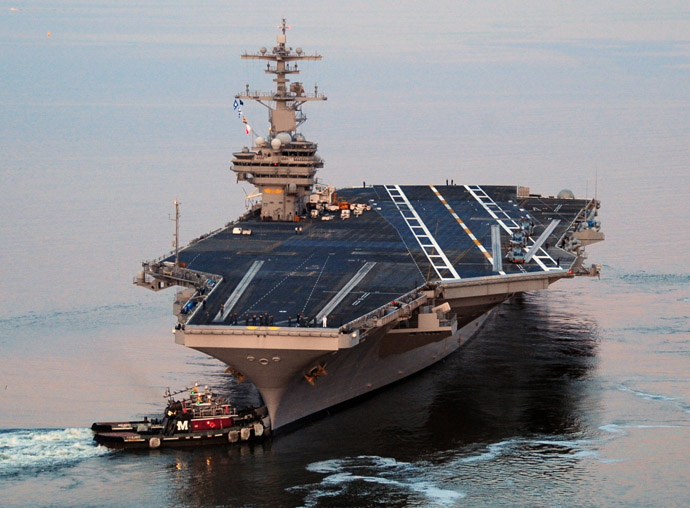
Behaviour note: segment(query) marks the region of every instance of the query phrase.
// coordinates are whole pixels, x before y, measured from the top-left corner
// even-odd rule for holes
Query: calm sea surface
[[[172,2],[164,9],[154,2],[47,2],[10,2],[0,10],[0,506],[687,506],[690,495],[690,275],[688,267],[690,200],[690,11],[683,1],[628,7],[615,2],[551,7],[507,1],[500,9],[431,1],[421,12],[416,2],[324,2],[310,8],[279,1],[273,15],[258,6],[228,2]],[[294,24],[288,42],[324,54],[324,61],[306,66],[302,78],[308,90],[315,81],[330,100],[309,107],[304,133],[317,141],[326,164],[319,177],[337,185],[444,182],[529,185],[535,193],[554,194],[563,188],[601,199],[606,242],[589,247],[590,261],[604,264],[602,278],[561,281],[545,292],[521,295],[500,307],[478,336],[459,352],[420,374],[288,434],[258,444],[180,451],[114,452],[92,445],[92,421],[158,414],[164,408],[163,390],[201,382],[247,406],[259,400],[248,384],[236,385],[218,361],[173,344],[172,293],[153,294],[131,286],[140,261],[169,251],[174,226],[168,219],[174,199],[181,201],[183,242],[222,225],[244,212],[244,192],[228,170],[231,153],[249,142],[232,110],[232,97],[247,83],[264,90],[272,84],[257,66],[239,59],[240,53],[271,45],[282,13]],[[266,128],[266,110],[246,106],[247,117],[260,134]]]

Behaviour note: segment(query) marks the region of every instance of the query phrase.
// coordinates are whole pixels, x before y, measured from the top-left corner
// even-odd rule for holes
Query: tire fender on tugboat
[[[262,423],[258,422],[253,424],[255,425],[253,426],[255,437],[261,437],[263,434],[264,428]]]

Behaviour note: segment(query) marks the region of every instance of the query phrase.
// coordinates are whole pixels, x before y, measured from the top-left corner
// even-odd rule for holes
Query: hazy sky
[[[690,191],[690,5],[686,2],[270,2],[138,2],[51,2],[15,1],[0,7],[0,215],[2,296],[0,316],[21,315],[31,310],[72,309],[87,305],[160,300],[130,286],[141,260],[161,255],[171,244],[173,227],[168,220],[174,198],[182,201],[183,241],[233,220],[243,211],[245,186],[236,185],[228,168],[232,153],[249,142],[232,110],[233,95],[247,84],[266,91],[273,85],[257,63],[240,60],[239,53],[273,46],[281,16],[288,17],[290,45],[322,53],[324,61],[305,65],[301,78],[308,90],[317,82],[329,101],[304,106],[309,119],[303,132],[317,143],[326,164],[320,179],[340,186],[367,183],[439,183],[450,177],[460,183],[529,185],[535,193],[554,194],[566,186],[580,196],[593,195],[596,176],[607,242],[591,249],[591,259],[628,271],[676,272],[686,270],[682,264],[690,247],[687,233]],[[247,116],[259,134],[266,129],[265,109],[246,105]]]

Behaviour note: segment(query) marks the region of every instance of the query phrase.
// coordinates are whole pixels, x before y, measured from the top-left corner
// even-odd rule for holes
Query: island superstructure
[[[321,60],[321,55],[306,55],[300,47],[295,50],[286,46],[286,25],[283,19],[281,33],[277,37],[277,46],[270,52],[263,46],[257,54],[242,54],[243,59],[267,60],[266,73],[275,75],[276,91],[271,93],[250,91],[248,84],[245,93],[236,95],[236,100],[253,100],[267,107],[269,111],[270,139],[255,138],[255,150],[251,151],[247,149],[234,154],[233,167],[238,180],[252,183],[262,198],[260,216],[262,220],[291,221],[304,210],[304,204],[312,192],[317,169],[324,166],[316,152],[318,145],[305,139],[297,130],[307,120],[301,108],[305,102],[327,100],[323,94],[319,94],[316,85],[313,94],[306,93],[301,82],[290,82],[287,76],[300,73],[297,62],[307,60]]]
[[[211,233],[202,235],[180,250],[144,264],[134,283],[155,291],[175,286],[180,287],[175,300],[175,341],[223,361],[232,375],[255,384],[267,407],[273,432],[308,416],[370,392],[424,369],[453,352],[475,334],[492,309],[516,293],[545,289],[554,282],[581,274],[598,275],[598,265],[585,266],[585,246],[602,240],[596,199],[577,199],[565,189],[553,198],[531,193],[528,187],[436,184],[400,185],[395,183],[338,189],[317,182],[315,174],[324,164],[314,144],[300,132],[306,118],[301,105],[327,98],[316,89],[307,94],[302,83],[287,78],[299,74],[298,61],[322,58],[288,46],[284,19],[275,46],[241,58],[267,61],[266,73],[274,76],[275,92],[243,91],[235,101],[255,100],[268,108],[270,129],[267,137],[253,137],[253,145],[234,154],[232,169],[238,181],[251,183],[259,200],[244,216]],[[381,175],[394,175],[394,168],[381,168]]]

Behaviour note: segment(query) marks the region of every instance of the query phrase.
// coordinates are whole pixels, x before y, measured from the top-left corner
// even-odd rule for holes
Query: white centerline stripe
[[[221,316],[220,310],[212,321],[216,322],[225,320],[234,306],[245,291],[264,263],[264,261],[254,261],[250,268],[247,271],[244,276],[224,304],[224,310]]]
[[[366,262],[360,269],[341,289],[316,316],[316,322],[320,323],[324,316],[328,316],[337,306],[352,290],[368,273],[377,262]]]

